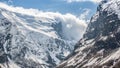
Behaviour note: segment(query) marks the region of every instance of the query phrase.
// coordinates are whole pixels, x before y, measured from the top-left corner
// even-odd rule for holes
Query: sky
[[[97,2],[101,0],[9,0],[10,4],[12,3],[13,6],[17,6],[27,8],[31,8],[38,9],[42,11],[49,12],[58,12],[64,14],[69,13],[74,15],[78,17],[80,17],[83,15],[81,14],[87,13],[86,17],[84,18],[89,19],[91,18],[91,17],[96,11],[97,6],[99,2]],[[0,0],[1,1],[6,1],[4,0]],[[85,17],[81,17],[83,18]]]

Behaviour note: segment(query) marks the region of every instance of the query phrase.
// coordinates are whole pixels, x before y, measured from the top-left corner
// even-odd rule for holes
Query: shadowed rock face
[[[1,32],[0,32],[0,63],[5,63],[5,62],[8,62],[7,56],[9,56],[9,54],[6,53],[5,51],[5,48],[4,47],[5,45],[4,45],[6,41],[10,42],[8,39],[11,39],[12,36],[11,35],[9,32],[10,29],[9,29],[11,27],[11,23],[4,18],[2,18],[0,20],[1,23],[0,24],[1,29],[0,30]],[[2,29],[4,30],[5,29],[6,31],[2,31]],[[8,44],[10,44],[9,42]],[[8,32],[7,31],[8,31]],[[6,44],[7,45],[7,44]],[[6,47],[7,47],[7,46]]]
[[[85,34],[84,33],[84,37],[76,44],[76,48],[74,52],[70,55],[68,59],[62,62],[57,68],[104,68],[102,67],[109,68],[119,68],[120,62],[120,20],[119,16],[120,6],[120,2],[117,0],[109,0],[108,2],[106,1],[102,1],[100,5],[98,6],[96,14],[92,17]],[[116,7],[118,8],[115,8]],[[117,11],[119,12],[116,12]]]

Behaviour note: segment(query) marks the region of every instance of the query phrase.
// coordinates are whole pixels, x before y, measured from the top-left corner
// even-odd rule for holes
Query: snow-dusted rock
[[[7,4],[0,3],[0,67],[5,68],[46,68],[44,67],[52,68],[58,64],[59,64],[61,60],[65,59],[65,57],[69,55],[74,49],[74,46],[76,42],[82,35],[85,29],[86,25],[83,21],[81,21],[74,16],[69,14],[65,15],[59,14],[61,13],[42,12],[38,10],[32,9],[26,9],[19,7],[14,7],[6,5]],[[77,31],[74,30],[78,29],[77,30]],[[78,34],[82,33],[81,34],[81,35]]]

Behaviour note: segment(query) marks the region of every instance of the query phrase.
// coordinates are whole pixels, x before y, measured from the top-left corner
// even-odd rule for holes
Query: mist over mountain
[[[22,7],[16,7],[13,5],[6,5],[13,2],[11,1],[13,0],[0,0],[0,68],[120,68],[120,1],[118,0],[103,0],[99,3],[99,1],[93,0],[89,0],[91,1],[83,0],[85,1],[80,0],[62,1],[73,4],[73,2],[85,2],[87,3],[92,2],[95,4],[99,4],[98,6],[95,14],[91,17],[90,22],[86,19],[86,18],[91,10],[84,8],[85,12],[78,17],[70,13],[63,14],[59,12],[52,12],[46,11],[46,12],[41,10],[30,8],[29,9]]]
[[[47,12],[43,12],[39,10],[35,9],[25,9],[21,7],[17,7],[9,6],[3,3],[0,3],[0,67],[5,68],[43,68],[47,67],[48,68],[52,68],[56,66],[58,64],[64,59],[74,50],[74,46],[76,43],[82,36],[87,26],[84,20],[80,20],[80,19],[71,14],[69,14],[63,15],[59,13]]]

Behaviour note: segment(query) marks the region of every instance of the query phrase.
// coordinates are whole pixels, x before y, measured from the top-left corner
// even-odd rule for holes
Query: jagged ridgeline
[[[120,68],[120,1],[118,0],[105,0],[101,2],[97,9],[97,11],[96,13],[91,19],[85,34],[84,35],[84,36],[77,45],[76,43],[77,48],[75,50],[73,54],[71,54],[69,58],[61,63],[57,68]]]
[[[87,25],[83,22],[82,22],[73,15],[69,14],[63,15],[59,13],[47,12],[43,12],[39,10],[35,9],[26,9],[19,7],[10,6],[0,2],[0,68],[53,68],[63,60],[64,60],[66,56],[67,56],[74,50],[74,46],[75,44],[83,33],[84,32],[79,32],[85,30],[86,26]],[[76,36],[77,34],[77,38]]]

